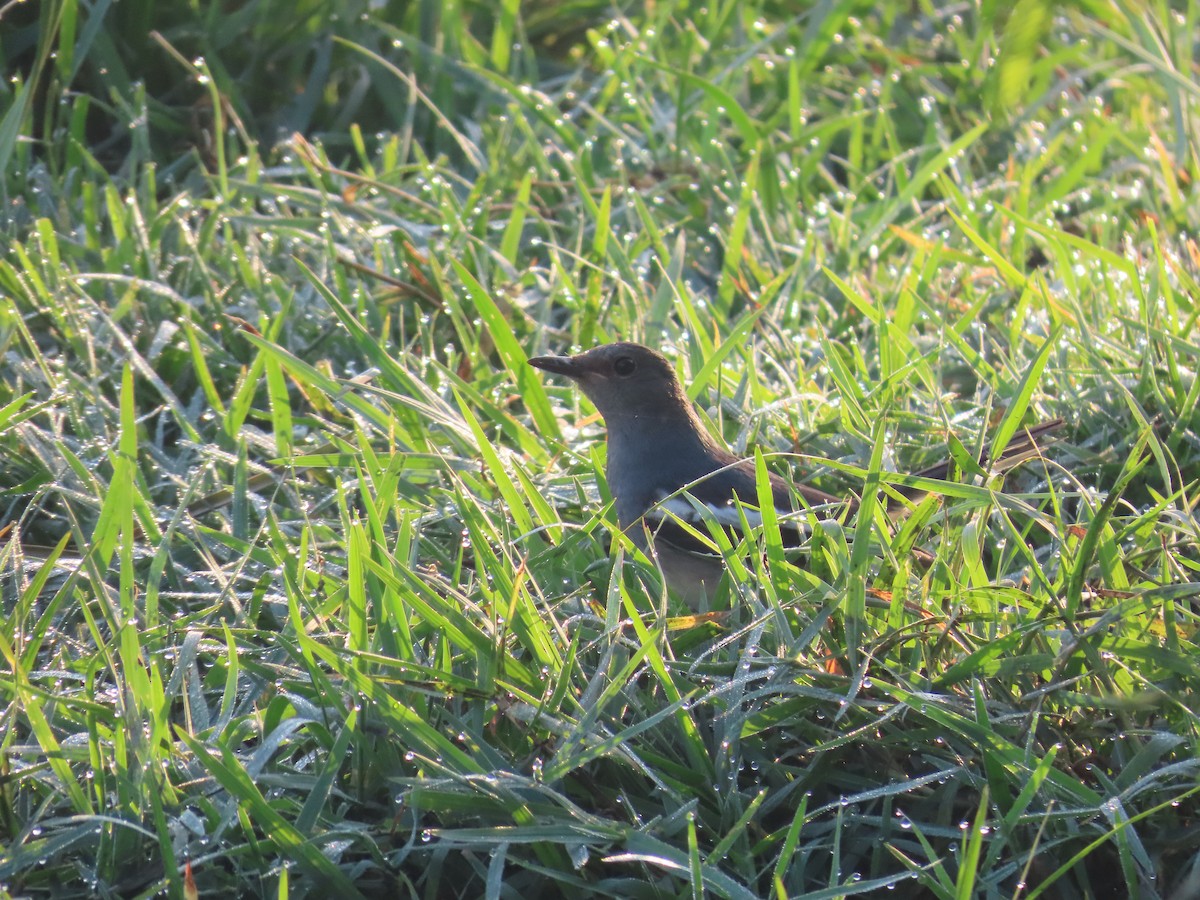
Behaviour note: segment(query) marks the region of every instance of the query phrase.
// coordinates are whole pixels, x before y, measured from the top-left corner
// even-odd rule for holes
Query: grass
[[[0,132],[6,250],[0,258],[0,445],[4,452],[0,697],[0,886],[8,895],[675,896],[1195,897],[1197,820],[1198,356],[1196,9],[1132,4],[965,6],[834,3],[797,17],[774,3],[655,5],[620,13],[598,4],[463,6],[310,4],[289,17],[265,0],[205,19],[186,6],[125,0],[108,8],[46,2],[0,42],[12,70]],[[528,356],[622,338],[669,349],[710,426],[737,450],[826,488],[866,495],[951,451],[963,473],[895,524],[868,501],[844,528],[818,530],[807,558],[785,559],[769,528],[746,537],[764,552],[729,551],[732,613],[696,619],[664,594],[653,567],[616,534],[604,479],[601,429],[587,401],[524,364]],[[999,485],[973,474],[971,459],[995,435],[1052,415],[1068,419],[1067,437]]]

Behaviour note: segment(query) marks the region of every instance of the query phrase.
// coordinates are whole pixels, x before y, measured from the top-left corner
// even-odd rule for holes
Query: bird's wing
[[[737,461],[675,492],[657,491],[653,504],[644,516],[657,541],[665,542],[675,549],[690,553],[712,556],[714,551],[709,529],[714,526],[724,530],[735,545],[744,534],[744,525],[754,527],[762,524],[762,516],[757,506],[757,492],[754,465],[750,460]],[[806,485],[792,486],[772,472],[769,477],[774,508],[784,547],[797,547],[809,537],[810,528],[794,510],[793,490],[805,505],[831,516],[845,507],[845,500]]]

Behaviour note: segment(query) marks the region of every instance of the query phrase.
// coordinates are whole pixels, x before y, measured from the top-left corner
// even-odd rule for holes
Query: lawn
[[[1200,6],[1160,2],[875,3],[667,2],[177,2],[0,4],[0,453],[0,711],[0,897],[982,897],[1200,898],[1200,379],[1200,195]],[[724,547],[730,583],[717,614],[698,616],[664,590],[655,567],[617,529],[604,476],[603,424],[585,398],[526,358],[634,339],[669,355],[711,432],[765,467],[864,502],[839,522],[818,525],[804,554],[786,555],[770,522]],[[1055,416],[1067,420],[1061,438],[1002,480],[976,462],[993,441]],[[953,474],[899,518],[882,512],[902,475],[950,455]]]

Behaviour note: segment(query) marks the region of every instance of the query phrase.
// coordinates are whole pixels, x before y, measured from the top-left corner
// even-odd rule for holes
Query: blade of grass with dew
[[[0,172],[7,172],[9,162],[21,136],[32,94],[30,81],[22,82],[18,80],[14,89],[14,95],[7,110],[0,119]]]
[[[120,398],[121,422],[116,451],[111,454],[112,476],[92,536],[92,541],[96,548],[97,561],[106,567],[120,541],[122,532],[132,536],[133,526],[133,500],[136,490],[136,462],[138,454],[137,424],[135,420],[132,369],[127,363],[122,372]]]
[[[992,444],[992,465],[998,460],[1016,432],[1026,412],[1031,404],[1033,396],[1051,354],[1057,348],[1061,335],[1061,328],[1056,328],[1047,338],[1031,363],[1029,363],[1015,392],[1008,400],[1008,408],[996,429]]]
[[[214,753],[202,742],[179,729],[178,737],[193,753],[197,761],[246,812],[250,820],[258,825],[283,855],[294,861],[320,882],[327,884],[343,897],[364,897],[342,870],[321,852],[317,845],[275,809],[259,790],[239,760],[227,748],[220,748]]]
[[[734,295],[742,280],[741,274],[743,250],[758,186],[761,163],[762,144],[760,139],[754,142],[749,161],[742,179],[738,203],[729,229],[723,256],[723,268],[718,287],[719,310],[723,313],[731,309]]]
[[[405,604],[415,610],[447,639],[459,647],[486,658],[496,651],[492,640],[461,612],[461,604],[457,603],[458,597],[440,592],[437,587],[394,560],[388,559],[386,566],[371,558],[365,561],[373,573],[404,598]],[[511,672],[514,679],[526,681],[529,677],[520,661],[509,657],[505,662],[505,670]]]
[[[1133,480],[1149,462],[1152,457],[1142,452],[1150,438],[1149,432],[1144,432],[1127,459],[1123,470],[1088,526],[1076,555],[1075,564],[1071,567],[1065,588],[1066,614],[1072,619],[1083,603],[1082,595],[1085,578],[1095,558],[1097,549],[1109,526],[1109,521],[1127,488]]]
[[[484,288],[466,268],[457,259],[450,259],[451,265],[463,283],[476,311],[487,328],[495,344],[496,348],[510,375],[516,383],[525,404],[539,430],[546,434],[558,434],[558,424],[551,409],[541,381],[534,370],[527,364],[528,354],[516,339],[511,326]]]
[[[336,732],[336,736],[330,746],[328,755],[323,765],[319,768],[294,824],[297,831],[303,834],[310,834],[317,830],[321,814],[334,790],[338,776],[351,749],[353,741],[359,728],[357,711],[351,710]]]
[[[700,856],[696,831],[696,823],[694,813],[689,812],[686,818],[687,830],[687,848],[689,867],[689,879],[693,900],[702,900],[707,893],[704,883],[704,873]]]
[[[867,424],[871,419],[863,408],[864,395],[857,379],[852,372],[847,359],[847,353],[841,346],[823,337],[821,343],[829,369],[829,373],[835,384],[839,401],[841,422],[853,433],[863,434],[869,431]]]
[[[343,516],[347,519],[345,532],[346,544],[346,596],[344,604],[348,649],[353,653],[369,649],[368,624],[368,568],[365,561],[371,554],[372,544],[360,521],[351,517],[343,509]]]
[[[1023,785],[1028,775],[1024,749],[1014,744],[995,731],[980,727],[975,721],[936,702],[928,702],[920,696],[900,686],[876,683],[876,688],[910,706],[912,713],[928,719],[938,727],[969,738],[992,753],[999,772],[1011,773],[1011,777],[1020,779]],[[1097,792],[1057,770],[1051,770],[1045,780],[1076,804],[1089,809],[1097,809],[1104,799]]]
[[[501,257],[511,265],[516,266],[518,262],[517,257],[528,211],[532,185],[532,173],[527,172],[518,186],[516,195],[512,202],[513,206],[512,213],[501,237],[499,250]]]
[[[53,706],[54,696],[34,685],[29,677],[29,672],[21,663],[12,644],[0,635],[0,654],[7,662],[11,678],[12,691],[24,712],[26,723],[48,766],[55,775],[75,814],[82,815],[92,815],[95,811],[81,783],[76,777],[68,761],[70,757],[55,737],[54,729],[44,713],[45,708]]]
[[[636,645],[643,654],[650,671],[663,691],[668,703],[676,710],[675,717],[684,743],[683,750],[697,774],[711,772],[700,731],[688,711],[682,696],[660,651],[661,629],[656,626],[657,635],[652,633],[643,620],[642,614],[635,606],[632,599],[626,592],[622,597],[629,622],[635,635]]]
[[[703,365],[693,373],[687,392],[688,398],[694,402],[702,391],[709,387],[724,360],[734,351],[744,346],[746,339],[766,313],[766,308],[762,307],[745,313],[727,333],[725,337],[709,352],[703,355]]]
[[[658,255],[658,262],[662,269],[662,276],[650,299],[641,324],[644,341],[653,346],[664,342],[664,332],[667,328],[671,310],[680,306],[687,317],[695,316],[696,312],[693,304],[685,303],[680,295],[677,286],[682,279],[686,257],[687,235],[680,231],[673,243],[673,253]],[[706,339],[703,328],[697,329],[695,323],[691,322],[691,330],[701,342]]]
[[[1024,764],[1024,760],[1015,760],[1011,754],[995,753],[992,749],[998,745],[1003,746],[1003,739],[996,735],[987,710],[987,698],[978,677],[974,677],[971,684],[974,706],[975,722],[978,728],[988,735],[988,739],[980,742],[980,746],[986,782],[983,789],[991,791],[1002,816],[1008,813],[1013,807],[1015,798],[1013,792],[1011,767]]]
[[[381,471],[364,437],[361,443],[363,451],[361,464],[366,470],[360,480],[359,501],[369,529],[368,552],[380,566],[387,567],[389,558],[401,562],[415,562],[415,545],[414,522],[421,512],[402,506],[397,485],[405,464],[403,456],[394,457],[385,470]],[[394,581],[386,582],[369,575],[364,566],[363,577],[370,580],[375,620],[379,626],[375,632],[377,639],[381,636],[403,658],[414,659],[413,637],[407,617],[403,613],[403,596]],[[377,548],[386,548],[394,541],[394,556],[377,553]],[[389,508],[396,525],[394,534],[387,524]]]
[[[303,382],[345,403],[385,433],[391,430],[392,422],[386,411],[381,410],[357,396],[353,385],[327,375],[315,367],[303,361],[282,347],[275,345],[256,335],[243,333],[243,338],[279,360],[286,370],[294,377],[300,378]]]
[[[965,847],[960,857],[955,886],[955,900],[969,900],[976,896],[975,890],[979,871],[979,864],[982,851],[984,833],[989,830],[987,825],[989,810],[989,786],[985,784],[981,792],[976,815],[965,837]]]
[[[909,208],[918,195],[956,159],[986,133],[991,126],[985,122],[970,129],[944,147],[920,166],[910,179],[871,224],[863,229],[853,248],[853,255],[857,257],[864,253],[879,236],[905,209]]]
[[[520,4],[519,0],[503,0],[499,5],[499,12],[494,21],[490,55],[492,64],[498,72],[505,73],[509,71],[512,50],[515,39],[515,31]]]
[[[872,557],[872,531],[880,486],[880,475],[888,427],[885,417],[880,416],[874,428],[873,444],[855,522],[859,524],[849,559],[847,591],[844,610],[846,618],[846,652],[852,669],[857,667],[860,642],[866,626],[866,594],[869,568]]]
[[[62,606],[72,594],[75,583],[79,578],[79,569],[73,571],[43,606],[38,604],[52,576],[58,575],[56,564],[74,537],[71,532],[66,532],[50,550],[24,586],[15,605],[0,626],[0,635],[20,653],[20,659],[14,665],[29,670],[35,667],[46,641],[53,633],[52,627]],[[36,621],[29,625],[29,619],[40,606],[40,613]]]
[[[493,481],[518,529],[522,533],[528,533],[534,529],[523,494],[513,480],[504,463],[486,435],[479,421],[461,395],[456,390],[455,395],[461,415],[475,438],[477,448],[485,466],[492,475]]]
[[[919,885],[939,900],[956,900],[954,883],[946,869],[945,861],[935,848],[920,826],[905,818],[904,824],[919,844],[929,862],[923,866],[903,852],[894,844],[889,842],[885,845],[890,853],[908,869],[911,877],[917,877]]]
[[[427,720],[428,716],[409,706],[389,693],[374,679],[366,675],[340,655],[323,644],[297,633],[297,638],[308,645],[313,654],[341,676],[372,705],[373,713],[383,719],[393,731],[397,740],[416,748],[429,758],[438,760],[447,771],[463,775],[478,775],[489,769],[503,767],[503,761],[493,754],[485,754],[485,759],[479,760],[465,752]]]
[[[760,448],[756,447],[754,456],[757,502],[762,524],[763,542],[772,583],[780,576],[779,571],[786,563],[774,497],[766,462]]]
[[[468,493],[461,484],[456,484],[453,490],[474,556],[474,565],[481,578],[480,589],[494,615],[500,616],[501,628],[513,629],[520,645],[530,654],[530,668],[557,670],[561,663],[554,641],[525,586],[522,566],[514,560],[513,542],[506,528],[496,529],[488,517],[480,514],[468,499]],[[490,666],[481,669],[481,677],[488,683],[500,669]]]
[[[603,736],[605,712],[621,702],[621,698],[644,658],[644,654],[636,654],[616,672],[603,674],[611,680],[600,693],[588,698],[574,727],[562,735],[562,744],[553,761],[547,761],[542,774],[546,780],[562,778],[596,761],[609,757],[619,757],[681,796],[705,787],[700,774],[685,762],[673,770],[674,760],[644,759],[651,754],[644,752],[639,756],[632,748],[637,746],[637,738],[665,727],[669,721],[677,724],[680,713],[686,710],[688,699],[657,708],[650,715]]]

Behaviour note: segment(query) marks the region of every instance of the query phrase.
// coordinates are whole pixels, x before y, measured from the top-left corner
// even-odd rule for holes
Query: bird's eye
[[[636,363],[631,357],[623,356],[614,361],[613,368],[616,374],[620,376],[625,377],[632,375],[636,368]]]

